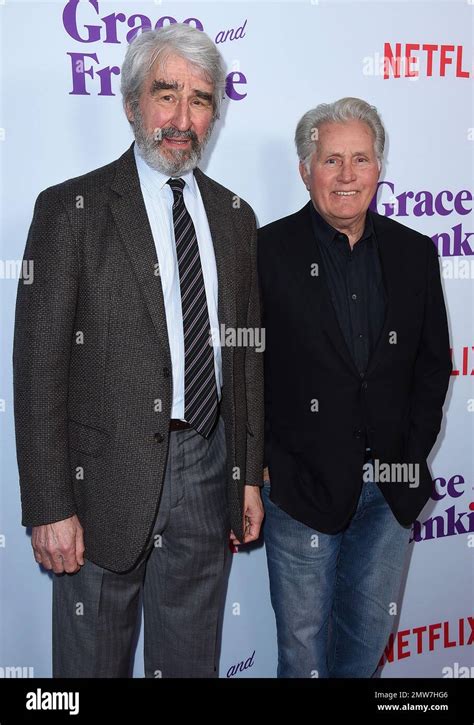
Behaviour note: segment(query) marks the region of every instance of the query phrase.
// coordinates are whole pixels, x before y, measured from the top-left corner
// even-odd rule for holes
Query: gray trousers
[[[226,570],[230,526],[225,481],[226,452],[224,424],[222,418],[207,440],[193,430],[171,431],[168,459],[159,510],[146,552],[132,571],[118,575],[87,560],[76,574],[53,575],[53,677],[130,677],[141,596],[143,600],[145,677],[217,677],[217,635]]]

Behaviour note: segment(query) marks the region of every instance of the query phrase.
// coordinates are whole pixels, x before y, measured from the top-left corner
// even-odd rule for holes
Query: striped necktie
[[[170,178],[167,182],[172,189],[174,200],[172,210],[179,272],[184,336],[184,419],[198,432],[205,437],[209,435],[216,421],[218,404],[214,362],[214,352],[211,342],[209,317],[198,243],[193,222],[184,202],[183,193],[185,182],[180,178]]]

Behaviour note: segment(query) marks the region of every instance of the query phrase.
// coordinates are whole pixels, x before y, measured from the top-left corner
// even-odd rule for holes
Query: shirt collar
[[[326,246],[330,246],[341,233],[327,222],[316,209],[312,201],[311,200],[310,204],[313,227],[318,241],[322,242]],[[374,237],[373,223],[370,215],[367,211],[365,220],[365,224],[363,233],[358,242],[370,237]]]
[[[142,157],[139,152],[138,145],[134,142],[134,152],[137,169],[141,185],[146,188],[149,193],[153,194],[161,191],[167,183],[170,176],[150,167]],[[197,196],[197,184],[195,179],[193,169],[180,176],[185,182],[185,189],[188,188],[194,196]]]

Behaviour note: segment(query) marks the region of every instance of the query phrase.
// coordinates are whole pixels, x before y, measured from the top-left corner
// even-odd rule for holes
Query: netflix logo
[[[470,64],[466,57],[467,53],[462,45],[419,43],[393,43],[385,42],[383,56],[383,79],[395,78],[441,77],[471,78]]]
[[[407,658],[413,655],[418,655],[436,650],[445,649],[467,645],[472,645],[474,641],[474,617],[469,616],[453,622],[445,621],[399,631],[395,634],[391,634],[386,648],[378,666]]]
[[[474,346],[464,346],[455,350],[451,348],[451,356],[453,367],[451,374],[453,376],[474,376]]]

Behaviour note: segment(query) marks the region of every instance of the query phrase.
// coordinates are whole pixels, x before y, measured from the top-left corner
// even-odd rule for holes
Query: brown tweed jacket
[[[153,526],[166,465],[172,393],[171,364],[163,297],[155,247],[140,187],[132,145],[116,162],[44,190],[37,199],[24,257],[34,262],[34,283],[25,285],[20,278],[17,297],[13,361],[16,438],[24,526],[34,526],[62,520],[76,513],[84,529],[87,559],[119,573],[131,569],[141,554]],[[215,249],[219,288],[218,321],[227,328],[254,328],[260,325],[256,265],[256,228],[254,215],[248,204],[198,170],[194,172],[205,206]],[[235,534],[241,539],[244,483],[258,483],[262,477],[263,422],[262,355],[252,347],[222,347],[223,391],[221,410],[225,422],[227,449],[227,480],[230,522]]]

